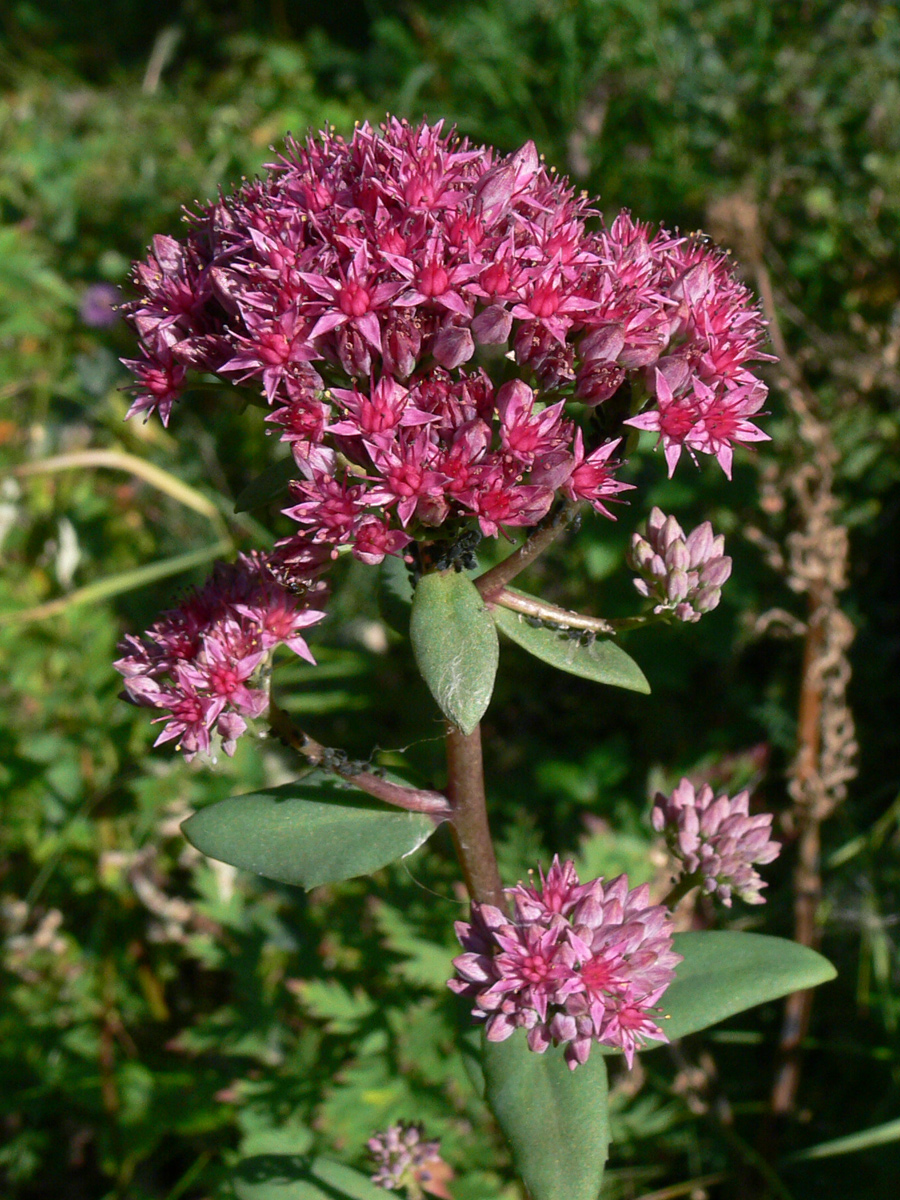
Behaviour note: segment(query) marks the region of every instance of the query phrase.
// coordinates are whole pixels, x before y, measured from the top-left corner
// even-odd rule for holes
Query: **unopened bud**
[[[485,309],[472,321],[471,330],[476,343],[483,345],[499,345],[504,343],[508,340],[512,325],[512,315],[500,305],[491,305]]]
[[[475,351],[475,346],[471,331],[468,327],[446,326],[438,332],[432,348],[432,354],[437,362],[448,370],[452,370],[471,359]]]
[[[687,536],[675,518],[654,507],[649,516],[646,535],[634,534],[627,558],[628,564],[639,577],[634,582],[636,589],[642,596],[655,602],[653,611],[658,614],[667,613],[677,621],[695,622],[718,605],[721,597],[721,588],[731,574],[731,559],[724,554],[724,537],[714,535],[710,522],[704,522]]]
[[[682,864],[684,876],[699,875],[702,888],[707,894],[714,895],[730,906],[733,893],[752,905],[763,903],[761,891],[765,884],[753,866],[773,861],[780,851],[780,844],[770,840],[772,814],[748,815],[749,793],[745,791],[732,798],[725,795],[715,798],[711,786],[703,785],[698,791],[685,777],[669,796],[658,793],[651,816],[651,823],[655,831],[664,833],[671,852]]]

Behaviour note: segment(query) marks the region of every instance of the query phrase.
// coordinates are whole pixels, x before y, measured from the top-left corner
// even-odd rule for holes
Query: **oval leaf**
[[[674,934],[674,949],[685,957],[676,970],[675,980],[663,996],[660,1005],[665,1015],[659,1023],[671,1040],[703,1029],[754,1006],[828,981],[836,976],[835,968],[825,958],[809,948],[789,940],[763,935],[732,931],[709,931]]]
[[[382,1200],[384,1192],[372,1184],[366,1176],[342,1164],[326,1159],[292,1155],[259,1155],[244,1160],[239,1164],[231,1181],[236,1200]]]
[[[243,488],[235,500],[234,513],[248,512],[266,505],[276,497],[287,491],[289,482],[298,478],[300,472],[292,456],[277,462]]]
[[[552,1046],[542,1055],[529,1050],[524,1031],[516,1031],[511,1038],[496,1044],[483,1039],[482,1061],[485,1079],[485,1096],[511,1147],[515,1165],[533,1200],[598,1200],[609,1146],[608,1087],[605,1061],[601,1054],[591,1054],[587,1063],[572,1071],[565,1063],[562,1048]]]
[[[465,574],[448,571],[425,575],[419,581],[414,592],[410,623],[410,638],[418,667],[441,711],[468,736],[482,717],[491,699],[499,656],[498,638],[495,625],[476,587]]]
[[[254,793],[232,797],[200,810],[183,823],[182,829],[191,844],[210,857],[281,882],[308,888],[367,874],[415,851],[437,828],[433,820],[424,814],[393,810],[330,777],[314,773],[300,781]]]
[[[638,664],[613,640],[598,638],[588,645],[580,645],[578,641],[567,638],[563,632],[529,625],[524,615],[498,604],[492,608],[491,613],[498,628],[515,643],[537,658],[565,672],[601,683],[647,694],[652,689]]]

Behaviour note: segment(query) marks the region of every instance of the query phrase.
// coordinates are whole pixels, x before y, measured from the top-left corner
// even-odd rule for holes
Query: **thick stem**
[[[488,824],[483,769],[480,725],[469,736],[448,722],[446,738],[448,777],[447,794],[452,805],[451,832],[468,891],[472,900],[506,910],[506,904]]]
[[[286,745],[297,751],[312,765],[330,771],[362,791],[393,806],[431,816],[438,824],[450,817],[452,809],[447,797],[440,792],[412,788],[391,782],[378,775],[356,768],[345,756],[320,744],[296,727],[285,712],[271,700],[268,715],[269,724],[274,735]]]
[[[578,503],[566,502],[549,514],[532,532],[521,546],[504,560],[473,581],[483,598],[489,602],[493,602],[498,592],[527,567],[556,540],[572,521],[578,508]]]

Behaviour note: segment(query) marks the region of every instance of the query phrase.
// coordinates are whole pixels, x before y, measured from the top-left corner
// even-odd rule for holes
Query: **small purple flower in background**
[[[711,524],[705,521],[686,537],[681,527],[673,516],[667,516],[654,506],[648,519],[646,535],[633,534],[627,561],[629,566],[642,577],[633,582],[641,595],[656,602],[653,610],[655,614],[670,613],[679,621],[695,622],[718,605],[721,598],[721,587],[731,575],[732,559],[724,554],[724,539],[722,535],[714,536]]]
[[[404,1188],[414,1200],[422,1195],[423,1190],[450,1200],[450,1194],[445,1185],[454,1174],[448,1164],[441,1159],[439,1141],[423,1141],[420,1126],[399,1123],[368,1139],[368,1149],[378,1169],[371,1177],[372,1182],[383,1189],[394,1191]]]
[[[658,793],[651,816],[652,825],[657,832],[664,833],[671,852],[683,865],[683,879],[695,877],[705,892],[716,896],[730,907],[733,894],[751,905],[765,903],[760,891],[766,885],[752,865],[772,862],[780,852],[781,844],[770,840],[773,819],[771,814],[749,815],[749,792],[745,790],[730,799],[726,794],[715,798],[712,788],[706,783],[698,790],[684,777],[669,797]]]
[[[256,552],[240,555],[235,565],[218,564],[209,580],[151,627],[143,640],[128,634],[120,648],[127,653],[114,664],[124,677],[126,693],[136,704],[160,710],[166,723],[155,744],[175,740],[188,762],[198,752],[209,753],[213,731],[220,736],[225,754],[233,755],[237,738],[247,730],[247,718],[260,717],[269,703],[263,675],[274,648],[282,643],[307,661],[315,662],[301,633],[326,615],[310,605],[325,599],[324,584],[315,580],[315,563],[307,563],[304,569],[292,568]]]
[[[91,328],[103,329],[112,327],[121,319],[117,308],[122,302],[122,296],[119,288],[111,284],[102,282],[90,285],[83,294],[80,306],[80,316],[83,323]]]
[[[571,1070],[586,1062],[593,1042],[622,1050],[630,1068],[636,1051],[647,1039],[668,1040],[654,1018],[660,999],[671,982],[680,956],[672,950],[671,915],[664,906],[650,905],[648,885],[629,890],[625,875],[604,884],[602,878],[582,885],[571,861],[561,864],[556,856],[539,889],[521,884],[508,889],[515,910],[512,919],[491,905],[472,903],[472,923],[458,922],[455,930],[465,953],[454,960],[457,976],[447,984],[456,993],[474,999],[473,1016],[485,1022],[487,1040],[503,1041],[518,1028],[526,1029],[529,1048],[542,1054],[551,1043],[565,1045],[565,1059]]]

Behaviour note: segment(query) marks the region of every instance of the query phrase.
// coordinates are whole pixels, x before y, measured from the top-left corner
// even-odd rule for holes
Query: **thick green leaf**
[[[788,940],[764,935],[731,931],[710,931],[674,934],[674,949],[685,957],[676,970],[676,979],[662,997],[661,1007],[665,1015],[660,1024],[671,1040],[705,1028],[752,1007],[799,990],[805,990],[834,978],[837,972],[826,959],[809,948]]]
[[[637,663],[614,641],[600,638],[587,645],[582,645],[576,640],[571,640],[562,632],[529,625],[522,614],[497,604],[491,608],[491,614],[498,628],[511,640],[537,658],[565,672],[601,683],[647,694],[650,690],[649,683]]]
[[[299,781],[259,792],[232,797],[200,810],[181,825],[186,837],[199,850],[210,857],[278,881],[309,888],[366,874],[415,851],[435,830],[434,820],[423,814],[391,810],[332,777],[314,773]]]
[[[485,1078],[485,1096],[512,1149],[514,1163],[533,1200],[598,1200],[609,1143],[609,1125],[606,1066],[602,1054],[592,1054],[587,1063],[570,1072],[560,1047],[550,1047],[543,1055],[529,1051],[524,1031],[519,1031],[500,1044],[483,1041],[482,1059]]]
[[[448,571],[425,575],[419,581],[414,592],[410,624],[410,638],[418,667],[442,712],[467,735],[473,731],[488,706],[493,690],[499,655],[496,627],[476,587],[465,574]]]
[[[281,494],[287,492],[289,482],[299,477],[299,470],[293,458],[289,457],[275,463],[261,475],[254,479],[241,491],[236,499],[234,509],[236,513],[248,512],[264,506]]]
[[[236,1200],[382,1200],[384,1192],[372,1184],[366,1176],[342,1164],[326,1159],[292,1155],[260,1155],[246,1159],[239,1164],[231,1181]]]

